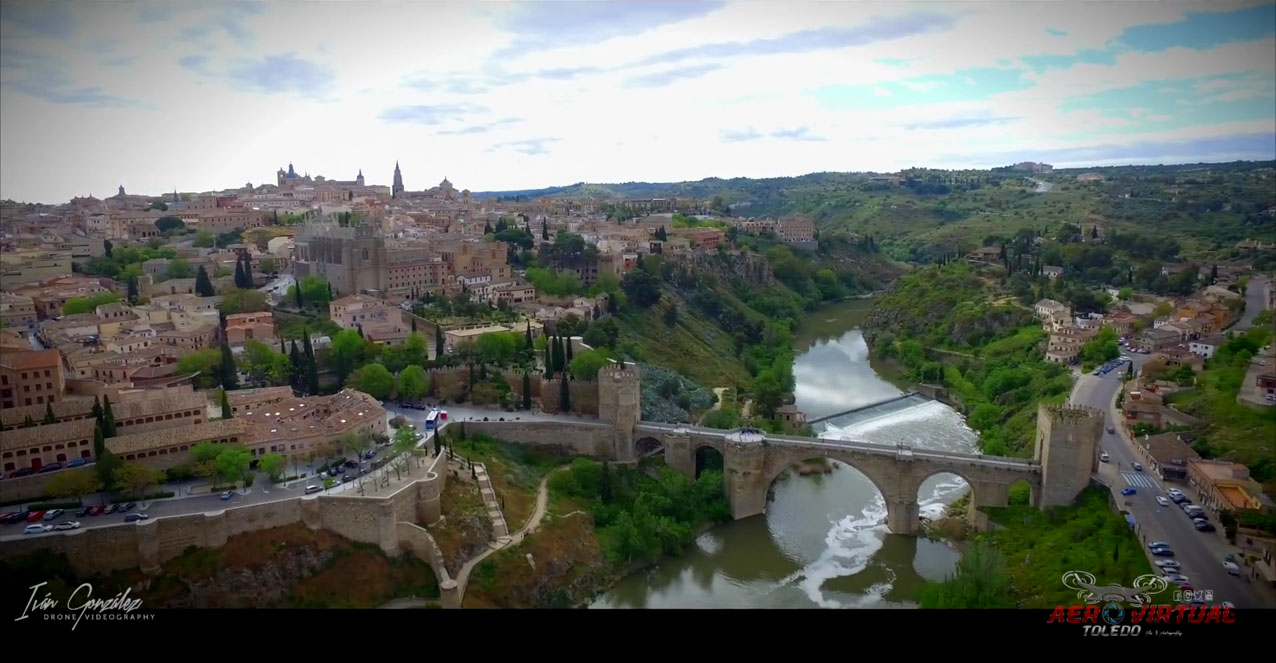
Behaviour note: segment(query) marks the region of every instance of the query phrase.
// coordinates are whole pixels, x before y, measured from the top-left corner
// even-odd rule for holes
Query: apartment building
[[[0,352],[0,409],[28,406],[37,406],[58,402],[65,390],[65,375],[60,353],[56,350]]]

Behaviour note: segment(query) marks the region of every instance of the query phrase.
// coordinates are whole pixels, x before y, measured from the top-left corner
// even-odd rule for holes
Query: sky
[[[0,1],[0,198],[57,204],[77,195],[111,196],[121,184],[132,194],[202,191],[273,182],[279,167],[346,181],[362,170],[368,183],[390,185],[396,160],[409,190],[429,189],[446,177],[459,189],[495,191],[595,182],[698,180],[707,177],[777,177],[825,171],[894,171],[908,167],[985,168],[1031,159],[1062,167],[1276,158],[1276,2],[816,2],[256,2]]]

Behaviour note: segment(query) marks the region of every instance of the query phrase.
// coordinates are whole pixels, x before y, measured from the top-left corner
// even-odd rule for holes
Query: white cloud
[[[599,38],[556,48],[554,16],[536,24],[542,44],[508,28],[516,4],[318,3],[298,7],[259,3],[255,13],[234,5],[156,5],[145,12],[115,2],[74,5],[74,39],[55,37],[70,24],[47,21],[44,33],[12,22],[6,5],[0,112],[0,196],[53,201],[90,193],[107,194],[122,182],[131,191],[203,190],[271,180],[275,169],[290,161],[313,174],[347,178],[362,168],[370,182],[388,182],[397,158],[410,188],[432,184],[446,175],[459,186],[479,190],[534,187],[572,182],[781,175],[823,170],[878,169],[937,163],[937,141],[972,160],[992,148],[1064,148],[1079,139],[1122,146],[1135,122],[1163,122],[1166,108],[1140,107],[1119,118],[1092,109],[1063,114],[1059,106],[1066,98],[1158,80],[1200,78],[1252,70],[1251,78],[1201,81],[1201,99],[1215,102],[1272,96],[1276,43],[1270,40],[1206,50],[1174,49],[1152,54],[1124,53],[1115,66],[1083,65],[1024,74],[1036,86],[966,101],[984,80],[967,69],[1015,67],[1018,57],[1104,48],[1130,25],[1173,21],[1208,4],[1154,3],[1089,5],[1085,12],[1066,4],[999,5],[728,2],[716,10],[679,8],[663,26],[624,33],[613,21]],[[855,85],[865,98],[836,109],[821,104],[811,89]],[[1210,136],[1209,131],[1272,131],[1272,122],[1188,127],[1177,139]],[[927,105],[899,105],[922,95]],[[914,79],[956,75],[947,81]]]

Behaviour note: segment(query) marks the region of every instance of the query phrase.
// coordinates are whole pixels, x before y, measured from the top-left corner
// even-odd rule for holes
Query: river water
[[[765,515],[721,525],[701,535],[685,553],[625,579],[590,605],[595,608],[914,608],[917,592],[927,580],[940,580],[953,572],[959,554],[946,544],[887,533],[885,507],[879,491],[865,476],[848,466],[835,462],[832,473],[801,476],[791,469],[776,480]],[[798,357],[795,362],[796,404],[809,418],[840,412],[905,393],[878,375],[868,360],[868,350],[858,326],[871,303],[860,299],[815,312],[798,330]],[[814,426],[819,435],[887,444],[906,443],[915,447],[953,451],[974,451],[976,437],[956,411],[936,401],[865,417],[854,415]],[[966,491],[962,480],[946,473],[929,478],[918,493],[922,516],[935,516]]]

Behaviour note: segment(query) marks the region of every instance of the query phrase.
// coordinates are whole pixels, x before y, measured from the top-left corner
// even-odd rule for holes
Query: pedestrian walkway
[[[1122,475],[1127,485],[1135,487],[1151,489],[1157,489],[1158,487],[1155,481],[1150,477],[1144,473],[1138,472],[1123,472]]]
[[[509,535],[508,527],[486,469],[484,465],[476,462],[473,466],[482,498],[493,525],[495,537],[499,539]]]

